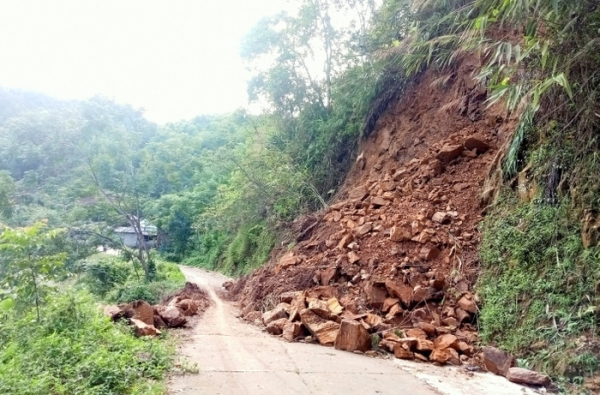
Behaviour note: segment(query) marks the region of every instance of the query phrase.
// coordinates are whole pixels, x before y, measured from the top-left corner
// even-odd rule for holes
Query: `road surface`
[[[227,278],[217,273],[182,266],[181,270],[188,280],[197,284],[208,292],[213,303],[194,328],[186,331],[178,353],[190,363],[197,363],[200,373],[170,377],[169,382],[169,394],[235,395],[306,394],[330,395],[339,394],[450,395],[473,394],[534,394],[531,390],[515,385],[500,377],[489,374],[472,374],[456,368],[441,368],[426,364],[395,360],[373,358],[312,344],[288,343],[236,318],[237,309],[232,303],[222,300],[216,291]]]

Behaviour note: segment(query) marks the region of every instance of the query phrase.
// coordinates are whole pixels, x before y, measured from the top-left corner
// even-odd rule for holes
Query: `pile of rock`
[[[108,306],[104,308],[104,313],[114,321],[125,319],[128,323],[134,327],[135,334],[138,336],[156,336],[161,334],[161,330],[167,328],[179,328],[184,326],[188,322],[188,318],[204,311],[208,304],[206,294],[194,284],[187,283],[184,289],[166,299],[163,304],[159,304],[153,306],[142,300],[138,300],[127,304],[123,304],[116,306]]]
[[[474,347],[470,344],[474,339],[473,334],[461,333],[457,335],[451,334],[452,328],[419,322],[415,327],[408,328],[390,324],[395,319],[394,311],[400,309],[399,299],[386,297],[384,303],[392,314],[385,318],[373,313],[355,314],[341,305],[337,297],[335,287],[319,287],[302,292],[287,292],[280,296],[281,302],[273,309],[263,313],[257,311],[249,312],[244,318],[249,321],[265,325],[267,332],[276,335],[282,335],[285,340],[292,341],[307,338],[314,339],[321,344],[352,352],[356,351],[367,352],[374,347],[392,353],[398,358],[436,362],[440,364],[451,363],[458,365],[474,356]]]
[[[516,383],[543,386],[550,385],[550,380],[548,376],[526,369],[515,367],[515,359],[509,354],[493,347],[486,347],[479,353],[472,344],[475,334],[456,331],[452,335],[450,327],[420,322],[411,328],[395,327],[391,329],[387,319],[372,313],[354,314],[340,305],[333,287],[319,287],[302,292],[286,292],[280,296],[280,303],[274,308],[265,312],[251,311],[245,315],[244,319],[258,325],[264,325],[267,332],[273,335],[280,335],[287,341],[316,341],[322,345],[352,352],[375,353],[379,351],[385,351],[400,359],[430,362],[441,365],[445,364],[460,365],[464,363],[472,365],[480,364],[491,372],[503,376]],[[396,298],[392,306],[399,302]]]

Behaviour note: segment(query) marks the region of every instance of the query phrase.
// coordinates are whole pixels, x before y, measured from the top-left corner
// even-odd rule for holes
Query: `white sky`
[[[113,98],[118,102],[145,108],[146,117],[158,123],[192,118],[197,115],[232,111],[247,104],[246,87],[247,74],[239,56],[240,40],[263,16],[273,14],[287,6],[285,0],[178,0],[162,1],[140,0],[37,0],[0,0],[0,86],[38,91],[61,99],[86,99],[98,93]]]

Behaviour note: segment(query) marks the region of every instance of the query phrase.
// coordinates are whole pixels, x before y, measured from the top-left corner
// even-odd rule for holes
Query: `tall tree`
[[[5,170],[0,170],[0,217],[8,218],[12,217],[14,202],[15,184],[9,172]]]
[[[36,309],[38,320],[40,319],[40,306],[44,299],[44,295],[51,289],[48,282],[62,274],[63,264],[66,254],[53,252],[51,240],[60,234],[60,230],[45,231],[46,224],[41,221],[30,227],[14,229],[6,228],[0,234],[0,289],[0,299],[15,297],[19,305],[26,306],[33,302]]]

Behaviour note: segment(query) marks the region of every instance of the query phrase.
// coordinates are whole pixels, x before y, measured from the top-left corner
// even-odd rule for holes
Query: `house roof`
[[[140,224],[142,231],[143,236],[153,236],[157,235],[157,227],[151,224],[145,220],[141,220]],[[129,226],[130,227],[118,227],[114,229],[114,233],[132,234],[136,234],[134,228]]]

